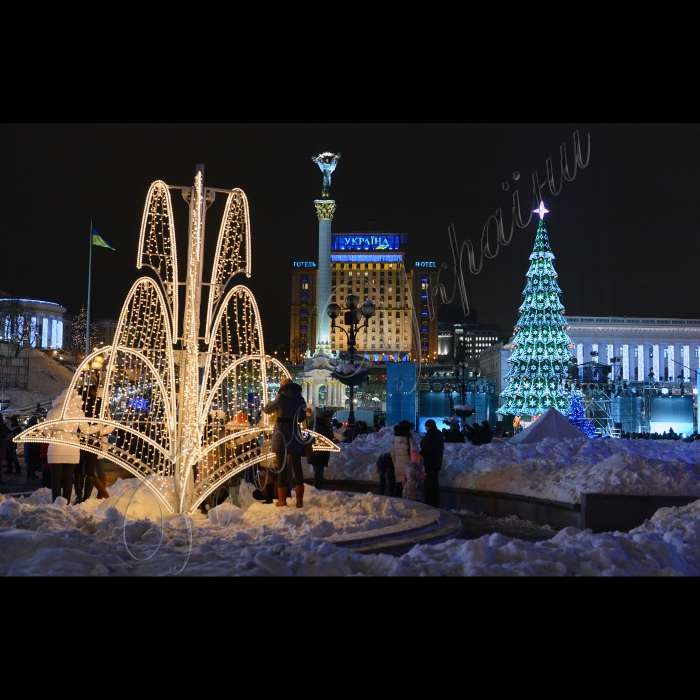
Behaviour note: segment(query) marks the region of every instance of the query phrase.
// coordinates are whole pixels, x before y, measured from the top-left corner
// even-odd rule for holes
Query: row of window
[[[380,345],[379,349],[385,348],[387,349],[391,349],[391,343],[381,343],[380,341]],[[395,343],[395,349],[400,351],[401,347],[401,343]],[[371,350],[377,349],[377,343],[372,343],[370,347]],[[403,349],[407,350],[409,347],[408,343],[403,343]],[[339,348],[343,348],[345,344],[341,341],[338,345]],[[359,347],[360,351],[363,349]]]
[[[398,263],[334,263],[332,267],[333,270],[356,270],[375,269],[384,270],[386,269],[391,270],[398,269]]]

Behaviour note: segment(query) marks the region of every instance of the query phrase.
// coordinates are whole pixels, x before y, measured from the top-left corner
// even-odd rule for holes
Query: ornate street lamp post
[[[337,328],[345,333],[348,338],[348,350],[350,357],[350,364],[354,366],[354,360],[357,334],[360,330],[368,328],[369,320],[375,313],[375,306],[370,300],[366,300],[360,309],[359,305],[360,301],[358,297],[351,294],[345,300],[344,324],[348,329],[336,324],[336,319],[341,315],[341,308],[337,303],[331,303],[327,309],[327,313],[331,320],[331,331]],[[367,374],[358,367],[358,371],[345,377],[337,375],[341,382],[349,386],[350,390],[350,405],[347,430],[347,442],[351,442],[354,437],[355,418],[354,413],[354,387],[363,382]]]
[[[460,395],[462,404],[466,404],[466,381],[468,366],[468,362],[466,359],[462,359],[455,365],[454,370],[455,377],[460,381]]]
[[[447,383],[444,387],[444,395],[448,398],[449,404],[449,415],[451,416],[454,411],[454,405],[453,394],[454,388],[451,383]]]

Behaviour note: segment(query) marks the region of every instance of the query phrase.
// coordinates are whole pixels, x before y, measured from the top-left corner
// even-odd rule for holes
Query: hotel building
[[[347,350],[347,335],[341,330],[328,328],[329,338],[318,338],[318,345],[312,341],[317,337],[317,307],[314,303],[317,293],[318,268],[324,264],[330,271],[330,287],[329,302],[339,304],[343,309],[346,296],[353,294],[360,298],[360,306],[369,299],[377,308],[367,329],[358,334],[356,352],[376,362],[415,360],[420,357],[422,362],[436,362],[438,315],[431,312],[432,269],[437,269],[437,263],[430,261],[414,261],[412,266],[406,262],[407,235],[401,234],[367,233],[345,234],[332,234],[329,259],[317,261],[295,261],[292,276],[292,299],[290,341],[291,361],[298,364],[307,353],[314,354],[319,349],[341,354]]]

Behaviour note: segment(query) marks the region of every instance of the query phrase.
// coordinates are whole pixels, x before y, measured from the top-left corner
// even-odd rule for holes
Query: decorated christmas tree
[[[578,395],[572,392],[570,400],[570,407],[568,415],[568,420],[576,427],[589,437],[594,437],[597,435],[594,427],[592,423],[586,419],[585,410]]]
[[[70,349],[81,354],[85,354],[86,339],[87,311],[83,305],[78,314],[72,322],[70,340]],[[90,326],[90,349],[93,350],[99,341],[99,333],[97,328],[91,321]]]
[[[509,371],[506,378],[506,386],[500,397],[505,401],[496,413],[503,415],[523,415],[538,416],[553,407],[565,415],[569,413],[570,401],[569,389],[564,386],[571,363],[571,340],[567,333],[568,325],[563,314],[564,308],[559,299],[561,293],[553,263],[554,256],[550,247],[544,216],[546,212],[543,201],[535,212],[540,216],[533,252],[529,257],[531,264],[526,276],[528,281],[524,290],[519,319],[514,329],[513,351],[509,359]]]

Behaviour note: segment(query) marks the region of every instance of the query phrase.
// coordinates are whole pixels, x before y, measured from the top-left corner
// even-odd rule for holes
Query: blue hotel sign
[[[332,236],[331,250],[336,251],[396,251],[401,250],[406,243],[407,236],[401,235],[377,234],[343,234]]]
[[[312,261],[294,261],[292,265],[296,268],[315,268],[317,267],[317,263]]]
[[[417,268],[435,268],[437,267],[436,262],[432,261],[416,261],[413,265]]]

